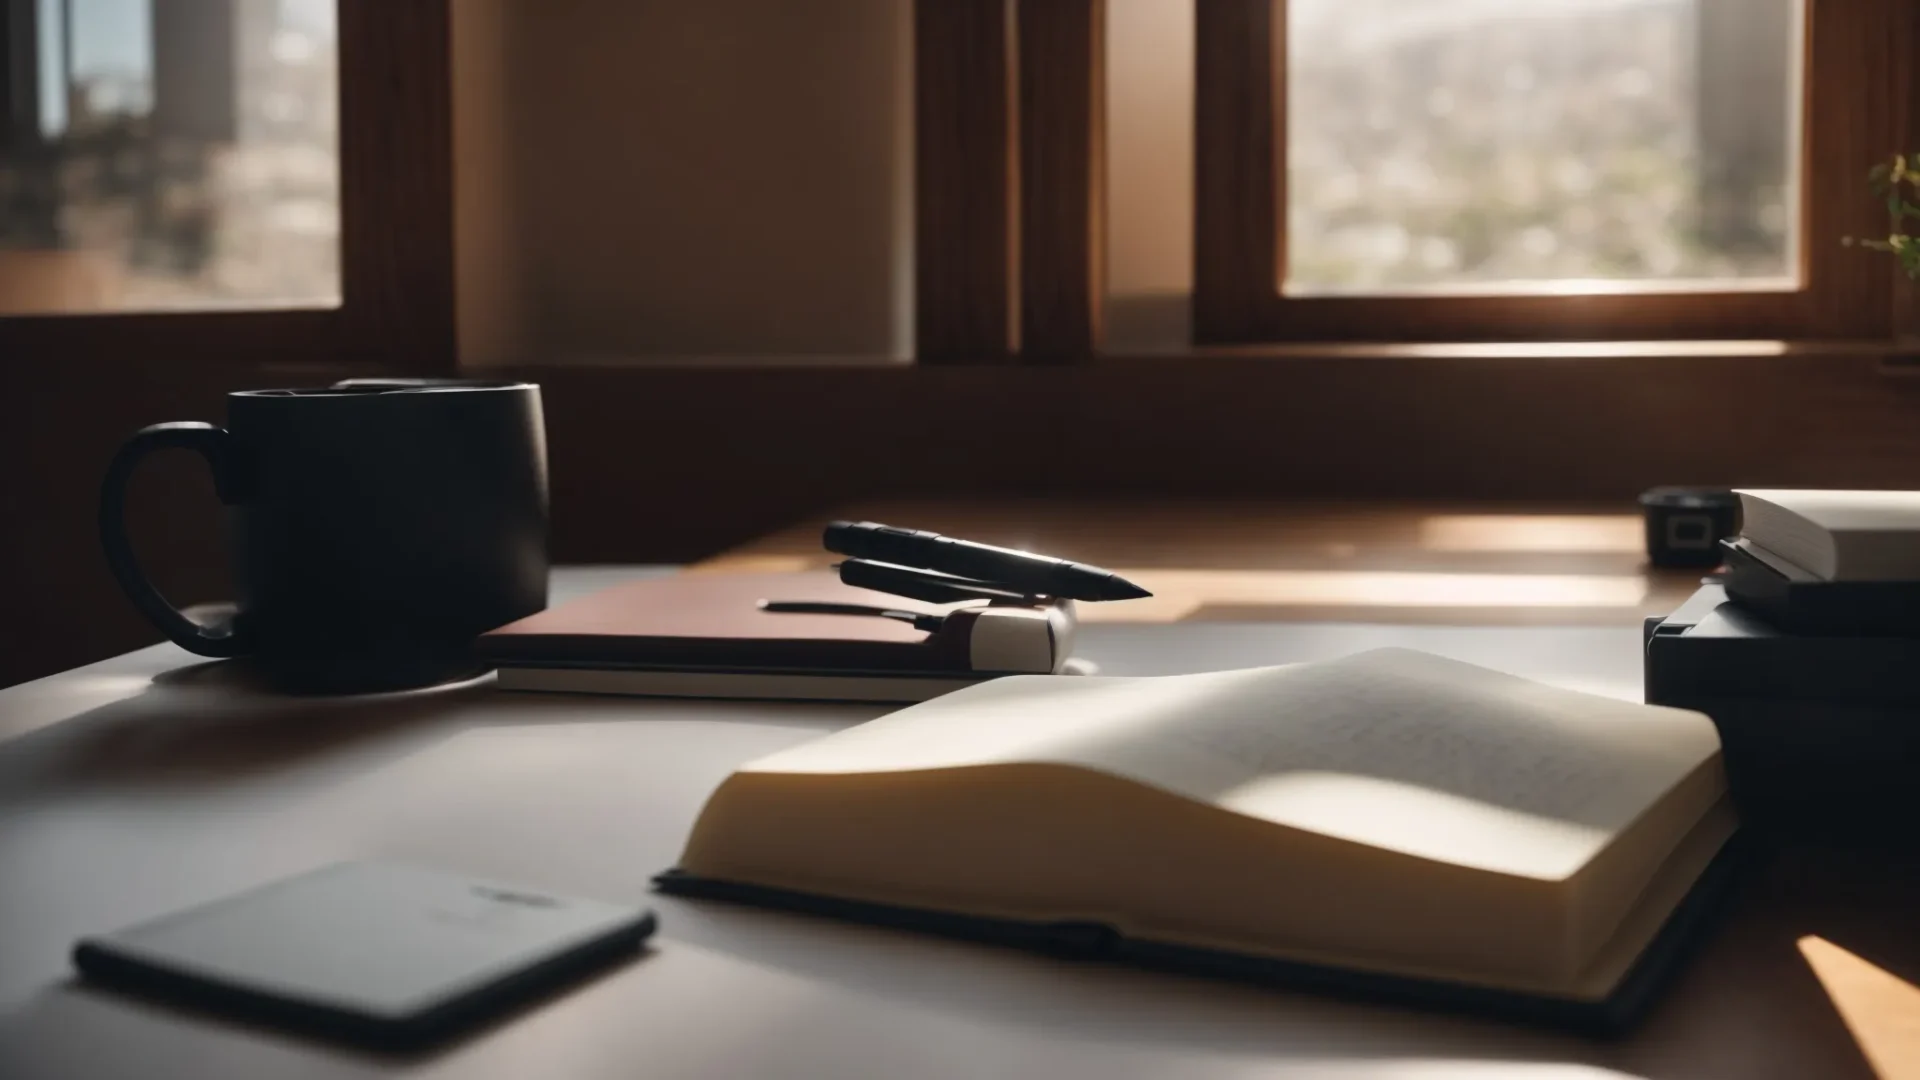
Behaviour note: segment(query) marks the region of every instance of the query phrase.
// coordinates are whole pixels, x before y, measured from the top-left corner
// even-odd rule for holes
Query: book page
[[[1913,580],[1920,577],[1920,491],[1758,490],[1742,490],[1743,535],[1824,581]]]
[[[1771,504],[1787,514],[1803,519],[1818,529],[1836,532],[1896,532],[1920,535],[1920,491],[1880,490],[1824,490],[1742,489],[1735,492],[1743,498],[1743,507],[1752,507],[1756,499]]]
[[[1101,770],[1270,822],[1426,858],[1530,877],[1561,879],[1577,871],[1621,829],[1719,751],[1712,722],[1700,714],[1575,693],[1410,650],[1384,649],[1324,663],[1154,678],[1007,678],[969,688],[751,764],[742,771],[864,773],[972,767],[1016,762],[1055,763]]]

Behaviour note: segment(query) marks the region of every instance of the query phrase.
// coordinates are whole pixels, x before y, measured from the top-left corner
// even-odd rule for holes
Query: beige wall
[[[1194,0],[1108,0],[1108,206],[1109,220],[1105,343],[1110,352],[1138,353],[1185,349],[1189,343],[1192,262],[1194,57],[1195,25]]]
[[[586,359],[817,356],[906,357],[911,341],[911,0],[462,0],[454,5],[460,316],[463,361],[475,365]],[[1186,347],[1191,280],[1193,0],[1109,0],[1109,349],[1134,353]]]
[[[462,363],[474,366],[498,366],[523,361],[531,351],[529,299],[526,293],[521,222],[516,213],[513,192],[515,142],[508,120],[509,0],[462,0],[453,6],[453,70],[457,332]]]
[[[904,0],[462,0],[456,6],[456,142],[462,349],[467,363],[744,355],[904,356],[911,338],[910,9]]]

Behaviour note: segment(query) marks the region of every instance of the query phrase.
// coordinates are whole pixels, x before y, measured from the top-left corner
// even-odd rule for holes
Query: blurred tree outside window
[[[1798,175],[1802,0],[1286,0],[1285,292],[1291,295],[1546,292],[1643,285],[1661,290],[1791,286],[1798,272]]]
[[[0,315],[338,306],[340,299],[340,224],[336,18],[334,0],[0,0]]]

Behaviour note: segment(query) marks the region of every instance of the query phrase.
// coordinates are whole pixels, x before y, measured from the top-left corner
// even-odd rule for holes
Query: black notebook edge
[[[1697,945],[1734,888],[1748,843],[1741,833],[1726,842],[1612,993],[1597,1003],[1465,984],[1379,973],[1124,937],[1104,924],[1085,922],[1037,922],[976,916],[869,902],[697,876],[675,868],[654,876],[655,889],[668,895],[745,904],[1008,947],[1064,958],[1115,962],[1146,969],[1329,994],[1360,1001],[1428,1007],[1555,1028],[1593,1036],[1613,1036],[1630,1029],[1650,1009]]]
[[[659,924],[655,912],[649,910],[514,971],[406,1018],[388,1018],[148,961],[118,950],[109,943],[83,939],[72,949],[72,962],[86,981],[101,988],[217,1016],[223,1016],[325,1040],[337,1041],[380,1053],[404,1055],[430,1050],[643,951]]]
[[[1828,637],[1905,637],[1920,634],[1920,581],[1798,581],[1790,578],[1734,540],[1723,540],[1720,546],[1726,569],[1722,582],[1728,597],[1753,611],[1777,629],[1792,634]]]

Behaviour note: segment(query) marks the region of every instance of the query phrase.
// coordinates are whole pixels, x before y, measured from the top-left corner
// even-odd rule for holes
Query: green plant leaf
[[[1910,280],[1920,284],[1920,234],[1909,235],[1902,226],[1906,219],[1920,221],[1920,203],[1908,201],[1902,185],[1911,185],[1916,196],[1920,198],[1920,153],[1909,155],[1897,153],[1868,169],[1867,178],[1873,193],[1885,204],[1891,224],[1889,234],[1883,239],[1857,239],[1851,236],[1841,237],[1842,246],[1864,248],[1893,255],[1898,269]]]

